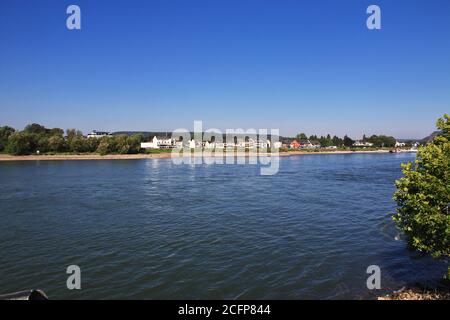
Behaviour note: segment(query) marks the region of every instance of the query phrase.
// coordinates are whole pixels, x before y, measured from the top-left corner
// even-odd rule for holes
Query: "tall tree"
[[[332,145],[335,146],[340,147],[344,144],[343,143],[342,139],[338,137],[335,135],[334,137],[333,135],[332,141]]]
[[[343,141],[344,146],[349,147],[353,146],[353,145],[355,141],[350,138],[346,135],[345,134]]]
[[[299,133],[298,135],[297,133],[296,139],[301,140],[306,140],[307,138],[307,137],[305,133]]]
[[[398,227],[407,235],[410,245],[417,250],[428,253],[435,257],[450,257],[450,116],[446,114],[437,121],[437,127],[442,131],[429,143],[419,149],[415,162],[402,165],[404,177],[396,181],[396,191],[393,198],[397,201],[397,212],[394,217]],[[450,280],[450,265],[446,277]]]

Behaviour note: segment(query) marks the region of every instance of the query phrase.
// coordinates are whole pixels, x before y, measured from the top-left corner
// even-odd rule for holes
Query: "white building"
[[[280,149],[282,146],[282,142],[278,141],[277,141],[273,143],[273,147],[276,149]]]
[[[299,144],[299,148],[304,149],[309,149],[320,148],[321,146],[319,142],[317,141],[312,141],[308,139],[304,139],[306,140],[300,140]]]
[[[270,140],[262,141],[252,139],[248,139],[248,141],[241,140],[236,142],[210,142],[208,141],[200,142],[193,139],[189,140],[187,143],[183,143],[183,141],[175,141],[174,139],[166,138],[159,138],[154,136],[151,142],[141,142],[141,149],[165,149],[189,147],[191,149],[199,148],[212,149],[233,149],[237,147],[250,149],[257,148],[270,148],[271,144]],[[278,141],[274,143],[274,148],[282,148],[282,143]]]
[[[176,147],[180,146],[179,145],[179,143],[174,140],[170,138],[162,138],[158,139],[155,135],[151,142],[142,142],[141,144],[141,148],[146,149],[168,149]]]
[[[179,149],[183,148],[183,142],[181,141],[175,141],[175,148],[181,148]]]
[[[99,138],[107,136],[111,136],[112,135],[108,132],[98,131],[94,130],[88,134],[87,137],[88,138]]]
[[[406,143],[396,141],[395,146],[396,148],[401,147],[405,147],[406,145]]]
[[[241,140],[236,143],[232,142],[210,142],[208,141],[204,142],[203,146],[207,149],[216,149],[214,148],[221,149],[229,149],[237,147],[242,148],[248,149],[261,148],[270,148],[271,144],[270,140],[262,141],[252,139],[248,139],[248,141]],[[281,142],[275,142],[274,145],[275,148],[281,148],[282,144]]]
[[[254,146],[256,146],[258,148],[263,148],[261,149],[270,148],[271,142],[268,140],[264,141],[257,141]]]
[[[354,142],[353,146],[358,147],[372,147],[373,145],[373,143],[360,141],[361,140],[358,140]]]

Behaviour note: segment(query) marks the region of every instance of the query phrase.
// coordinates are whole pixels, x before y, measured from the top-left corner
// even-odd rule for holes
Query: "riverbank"
[[[34,161],[38,160],[49,161],[73,160],[71,161],[80,160],[128,160],[151,159],[156,159],[171,158],[172,154],[171,152],[160,152],[162,153],[140,154],[112,154],[108,155],[92,154],[77,154],[35,155],[30,155],[16,156],[4,154],[0,154],[0,161]],[[280,152],[278,156],[307,155],[334,154],[364,154],[388,153],[388,150],[378,150],[374,151],[320,151],[316,152],[302,151],[298,151]],[[270,153],[255,153],[251,152],[243,153],[234,153],[231,152],[227,153],[223,153],[223,156],[236,156],[240,157],[257,156],[270,156]],[[193,152],[192,156],[201,156],[201,154],[194,154]],[[219,156],[212,153],[211,156]]]
[[[399,290],[392,293],[378,298],[378,300],[450,300],[450,290],[427,290],[416,288],[406,289],[408,288],[403,288]]]

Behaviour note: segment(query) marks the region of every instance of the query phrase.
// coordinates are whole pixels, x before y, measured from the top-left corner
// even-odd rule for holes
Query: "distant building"
[[[304,140],[300,140],[299,144],[301,149],[307,149],[320,148],[321,145],[320,144],[318,141],[312,141],[308,139]]]
[[[400,142],[396,141],[395,146],[396,148],[401,147],[405,147],[406,145],[406,143],[402,142]]]
[[[321,146],[320,142],[318,141],[312,140],[314,141],[310,141],[311,146],[312,144],[311,148],[320,148]]]
[[[177,147],[179,147],[179,142],[178,142],[173,139],[169,138],[159,138],[155,136],[154,136],[151,142],[142,142],[141,144],[141,148],[146,149],[169,149]]]
[[[264,148],[270,148],[271,144],[270,140],[257,140],[250,138],[246,139],[236,139],[235,142],[220,142],[206,141],[202,143],[203,147],[206,149],[224,149],[241,148],[245,149]],[[274,145],[275,148],[281,148],[281,142],[275,142]]]
[[[87,137],[88,138],[99,138],[107,136],[111,136],[111,134],[109,132],[99,131],[94,130],[88,134]]]
[[[282,142],[278,141],[277,141],[273,143],[273,147],[276,149],[278,149],[282,148]]]
[[[358,147],[372,147],[373,145],[373,143],[369,143],[371,142],[356,140],[353,144],[353,146]]]
[[[271,147],[271,143],[270,140],[262,141],[261,140],[255,141],[252,140],[250,146],[249,144],[249,148],[255,148],[253,147],[265,149]]]
[[[300,147],[300,143],[296,140],[294,140],[290,143],[289,148],[294,149],[299,149]]]
[[[235,140],[235,142],[227,142],[205,141],[199,141],[192,139],[184,143],[181,141],[177,141],[173,139],[154,136],[151,142],[141,142],[141,148],[146,149],[163,149],[180,148],[187,147],[191,149],[197,148],[214,149],[233,149],[237,147],[240,148],[250,149],[259,148],[270,148],[271,144],[270,140],[256,140],[252,139],[240,140]],[[274,148],[279,148],[282,146],[280,142],[274,142]]]

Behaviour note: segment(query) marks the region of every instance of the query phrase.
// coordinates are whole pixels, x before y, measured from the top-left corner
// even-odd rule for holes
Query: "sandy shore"
[[[102,156],[97,154],[62,155],[38,155],[16,156],[1,154],[0,157],[0,161],[34,161],[39,160],[46,161],[75,160],[128,160],[151,159],[156,159],[171,158],[172,153],[166,153],[144,154],[118,155],[106,155]],[[282,152],[279,153],[280,156],[305,155],[335,154],[350,154],[373,153],[388,153],[388,150],[379,150],[377,151],[331,151],[309,152],[302,151]],[[257,156],[257,153],[224,153],[224,156]],[[268,154],[261,153],[260,156],[264,156]],[[199,156],[198,154],[193,156]]]

